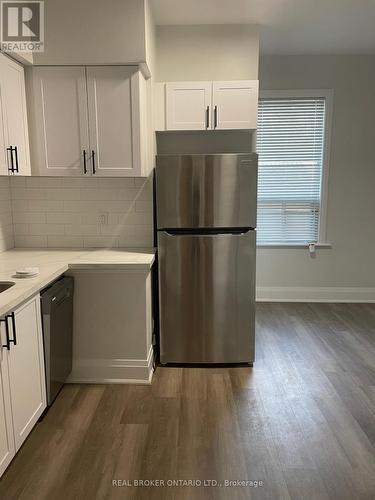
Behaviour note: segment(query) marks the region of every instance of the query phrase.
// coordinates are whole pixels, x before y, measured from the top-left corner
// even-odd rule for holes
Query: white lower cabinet
[[[3,348],[0,354],[0,476],[1,476],[11,461],[15,454],[15,444],[13,434],[13,429],[11,407],[8,371],[8,360]]]
[[[148,267],[142,269],[116,270],[103,269],[99,270],[69,270],[68,275],[74,276],[73,349],[73,369],[68,381],[75,383],[147,383],[151,381],[153,370],[151,282],[151,273]]]
[[[44,361],[40,306],[40,298],[39,293],[2,319],[1,326],[1,363],[0,414],[5,414],[0,423],[0,475],[1,475],[32,429],[46,407],[46,395]]]

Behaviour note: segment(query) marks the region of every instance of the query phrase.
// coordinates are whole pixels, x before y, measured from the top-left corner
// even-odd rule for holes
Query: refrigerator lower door
[[[158,235],[160,304],[160,358],[162,363],[230,363],[253,362],[254,358],[255,302],[255,231],[249,231],[243,234],[194,234],[173,235],[161,230]]]

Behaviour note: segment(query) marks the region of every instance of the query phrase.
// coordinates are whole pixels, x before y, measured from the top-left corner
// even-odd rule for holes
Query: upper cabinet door
[[[5,123],[5,144],[8,155],[9,168],[13,165],[13,169],[12,173],[16,175],[30,175],[31,171],[30,164],[29,142],[27,116],[25,89],[24,69],[21,65],[2,55],[1,60],[1,95],[3,111],[3,119]],[[3,155],[1,151],[1,160],[3,160]]]
[[[38,175],[59,176],[89,175],[88,160],[89,150],[87,100],[85,67],[39,67],[31,69],[32,79],[32,106],[31,124],[33,164],[34,173]]]
[[[168,82],[166,85],[166,130],[204,130],[212,128],[210,121],[211,93],[212,82]]]
[[[43,344],[41,326],[40,297],[38,295],[20,307],[15,312],[15,331],[10,326],[10,334],[13,339],[16,334],[16,344],[12,344],[8,356],[8,367],[12,409],[14,434],[16,449],[17,451],[28,435],[46,407],[46,396],[44,362]]]
[[[7,153],[7,137],[6,122],[5,103],[4,86],[3,82],[0,76],[0,175],[8,175],[9,171]]]
[[[138,68],[122,66],[106,67],[87,67],[87,81],[89,120],[90,148],[90,163],[92,174],[99,176],[135,176],[140,175],[139,164],[134,158],[133,152],[139,148],[136,143],[139,139],[139,134],[135,129],[133,135],[133,127],[139,115],[136,105],[138,99],[139,89],[138,85],[139,81]]]
[[[213,123],[212,129],[256,129],[257,125],[258,89],[258,80],[244,80],[239,81],[213,82],[213,113],[212,117]]]

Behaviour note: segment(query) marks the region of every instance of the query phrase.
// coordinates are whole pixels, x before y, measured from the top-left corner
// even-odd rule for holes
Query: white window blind
[[[257,149],[259,157],[257,241],[259,245],[276,244],[303,244],[318,241],[321,200],[321,188],[323,161],[325,108],[325,98],[295,97],[297,98],[260,98],[258,116]]]

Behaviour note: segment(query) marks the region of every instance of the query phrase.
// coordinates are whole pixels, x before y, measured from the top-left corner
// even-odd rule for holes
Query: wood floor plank
[[[375,304],[344,304],[260,303],[257,307],[256,323],[257,333],[255,367],[157,367],[152,385],[66,385],[50,410],[35,428],[0,481],[0,500],[228,500],[245,499],[274,500],[373,500],[375,496]],[[225,480],[261,481],[257,488],[237,485],[226,488]],[[160,486],[136,485],[139,480],[164,480]],[[174,480],[201,480],[200,486],[169,483]],[[216,480],[217,486],[204,485],[204,480]]]

